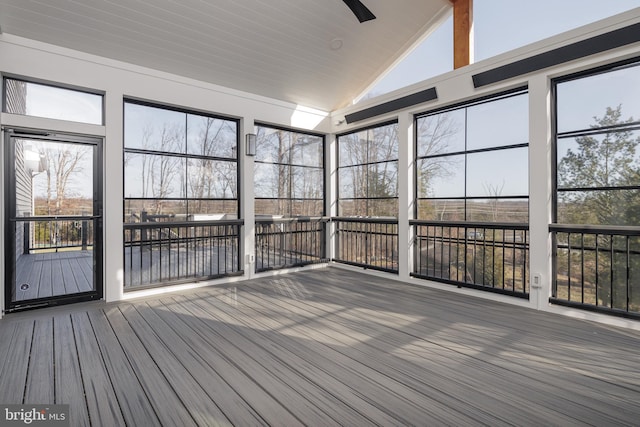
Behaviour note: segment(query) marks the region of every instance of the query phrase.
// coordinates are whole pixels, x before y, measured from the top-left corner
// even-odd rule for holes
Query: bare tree
[[[198,200],[194,204],[197,211],[203,211],[203,200],[211,198],[219,198],[226,199],[230,194],[232,198],[237,198],[237,168],[235,162],[214,160],[203,158],[191,159],[188,164],[189,172],[189,177],[188,181],[190,196]],[[235,129],[230,128],[230,122],[208,117],[202,117],[202,126],[198,128],[197,137],[188,142],[197,148],[197,155],[205,157],[221,157],[231,154],[227,152],[228,136],[231,131],[235,137]],[[235,142],[230,151],[235,154]],[[191,152],[196,151],[192,148]]]
[[[150,197],[154,198],[153,210],[155,214],[162,214],[164,206],[163,199],[169,196],[172,188],[172,182],[179,174],[180,182],[183,185],[185,178],[180,163],[180,159],[172,156],[156,155],[143,155],[141,168],[142,198]],[[183,129],[176,126],[169,127],[167,124],[163,124],[161,129],[157,138],[153,127],[148,125],[143,130],[142,149],[151,149],[164,152],[175,152],[180,150],[180,142],[183,137]]]
[[[418,192],[419,197],[427,197],[433,193],[433,181],[437,178],[445,178],[452,175],[451,168],[454,163],[450,156],[438,156],[451,151],[451,141],[460,133],[461,125],[455,122],[454,118],[450,112],[446,112],[422,118],[417,121],[418,149],[416,155],[420,157],[428,157],[417,162]],[[424,208],[419,214],[420,217],[433,217],[441,220],[446,219],[448,203],[445,201],[439,205],[439,212],[424,212]]]
[[[63,150],[55,148],[47,148],[42,154],[47,161],[46,175],[47,179],[46,184],[46,192],[47,196],[46,200],[47,212],[48,215],[57,215],[62,213],[69,190],[68,186],[70,178],[73,174],[81,172],[83,168],[80,165],[87,151],[82,149],[85,147],[70,147]]]
[[[505,184],[504,179],[501,184],[501,185],[484,182],[482,184],[486,194],[490,197],[490,209],[491,221],[496,222],[498,221],[500,210],[500,202],[499,197],[502,195]]]

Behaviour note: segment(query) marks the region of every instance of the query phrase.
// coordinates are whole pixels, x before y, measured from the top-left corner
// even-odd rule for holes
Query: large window
[[[322,262],[325,258],[325,230],[326,220],[324,216],[324,136],[265,125],[257,125],[256,130],[257,137],[254,170],[255,207],[256,217],[256,257],[255,268],[257,272]]]
[[[555,276],[553,296],[556,302],[575,304],[616,312],[640,314],[640,100],[637,89],[640,85],[640,66],[637,62],[622,64],[573,76],[556,81],[556,159],[554,224],[550,228],[554,232],[555,254],[554,260]]]
[[[322,216],[324,212],[324,136],[262,125],[257,125],[256,130],[257,137],[254,180],[255,210],[258,215],[273,215],[286,217],[305,216]]]
[[[636,88],[640,87],[640,65],[617,67],[609,72],[585,76],[558,82],[556,87],[557,115],[557,199],[556,222],[567,224],[619,225],[640,225],[640,105],[639,94]]]
[[[142,215],[187,220],[209,218],[238,218],[237,122],[233,120],[175,110],[127,101],[125,105],[124,166],[125,172],[124,194],[125,198],[125,222],[138,222]]]
[[[35,83],[11,78],[4,78],[4,94],[3,111],[8,113],[48,118],[85,123],[103,125],[103,96],[101,95],[80,90],[63,88],[49,85]]]
[[[526,91],[520,90],[461,106],[424,114],[416,118],[416,198],[417,220],[410,221],[414,228],[414,263],[413,276],[527,298],[529,292],[528,275],[528,97]]]
[[[338,136],[338,218],[334,219],[337,239],[336,261],[363,267],[397,273],[398,268],[398,126],[396,122],[388,123]]]
[[[204,279],[237,273],[240,267],[239,256],[238,183],[237,153],[238,121],[203,114],[183,111],[126,100],[124,107],[124,161],[125,289],[153,286],[163,283]]]
[[[509,222],[527,223],[528,219],[528,98],[526,92],[519,91],[495,98],[455,108],[419,116],[416,120],[417,142],[417,218],[427,220],[456,221]]]
[[[381,217],[397,217],[398,207],[398,190],[397,186],[398,168],[398,132],[397,123],[390,123],[338,136],[338,216]]]

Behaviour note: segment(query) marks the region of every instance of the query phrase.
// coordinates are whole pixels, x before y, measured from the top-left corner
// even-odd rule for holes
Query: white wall
[[[550,156],[550,79],[605,64],[640,55],[640,44],[632,45],[474,90],[471,75],[567,44],[640,22],[640,8],[628,12],[463,68],[333,113],[329,115],[290,104],[197,81],[0,33],[0,73],[101,91],[105,93],[105,126],[84,125],[6,114],[0,116],[1,125],[64,130],[104,137],[105,176],[104,201],[105,298],[109,301],[123,299],[122,284],[122,214],[123,210],[122,121],[123,96],[230,116],[241,120],[241,146],[246,132],[252,132],[254,121],[313,130],[327,134],[327,163],[335,165],[335,133],[397,118],[400,124],[401,160],[398,164],[410,174],[401,178],[400,206],[410,208],[413,202],[412,176],[413,118],[414,114],[526,85],[529,89],[530,141],[530,170],[537,173],[530,180],[530,248],[531,270],[542,275],[542,288],[532,290],[529,301],[409,278],[411,263],[410,249],[411,231],[406,223],[413,210],[403,211],[399,217],[403,224],[400,228],[400,278],[418,284],[593,320],[640,329],[640,323],[582,311],[550,306],[547,301],[551,291],[551,247],[547,228],[551,213]],[[438,93],[438,100],[351,125],[338,124],[346,114],[434,86]],[[253,219],[252,159],[241,165],[244,217],[249,220]],[[335,214],[335,169],[331,168],[327,179],[328,213]],[[245,227],[244,237],[245,253],[253,253],[253,227]],[[188,288],[191,284],[159,289],[129,293],[128,297]],[[248,264],[245,256],[245,276],[227,280],[240,280],[248,278],[253,266]],[[0,245],[0,259],[4,259],[4,245]],[[0,305],[4,308],[4,293],[0,294]],[[0,232],[4,235],[4,220]]]

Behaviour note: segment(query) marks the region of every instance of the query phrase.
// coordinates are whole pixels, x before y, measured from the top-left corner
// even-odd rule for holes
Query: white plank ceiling
[[[328,111],[347,105],[386,70],[418,40],[438,23],[451,7],[450,0],[362,0],[378,19],[360,24],[342,0],[0,0],[0,27],[3,33],[11,34],[160,70],[256,94]],[[342,48],[331,50],[331,43],[337,39],[342,42]]]

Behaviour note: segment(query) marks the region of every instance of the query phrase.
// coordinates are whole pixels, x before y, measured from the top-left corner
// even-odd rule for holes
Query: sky
[[[474,0],[474,18],[475,62],[488,58],[572,29],[640,6],[640,0]],[[453,69],[452,17],[449,17],[445,22],[370,91],[370,96],[382,94],[444,73]]]

